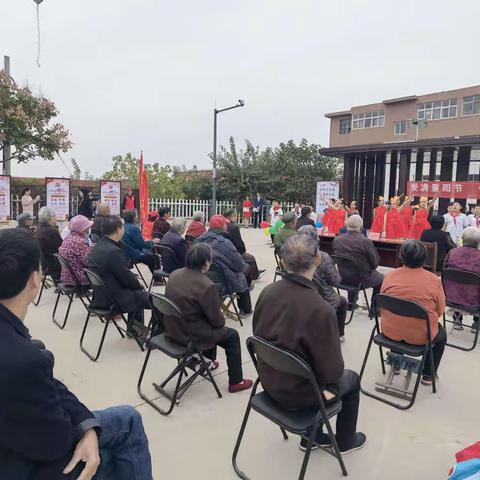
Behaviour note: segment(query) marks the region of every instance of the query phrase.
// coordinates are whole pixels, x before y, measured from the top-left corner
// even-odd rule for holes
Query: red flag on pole
[[[143,156],[143,150],[140,157],[139,174],[139,185],[140,207],[140,223],[143,224],[148,221],[148,178],[147,173],[144,169]]]

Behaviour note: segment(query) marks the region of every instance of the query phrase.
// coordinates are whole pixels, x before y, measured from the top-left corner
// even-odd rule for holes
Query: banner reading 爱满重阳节
[[[317,181],[316,206],[316,213],[318,214],[323,213],[324,209],[328,207],[322,198],[331,199],[338,199],[340,190],[340,183],[337,181]]]
[[[120,215],[121,191],[121,181],[101,181],[101,203],[108,204],[110,207],[110,215]]]
[[[54,210],[59,221],[67,220],[69,216],[70,180],[63,178],[45,178],[46,186],[46,205]]]
[[[2,175],[0,178],[0,221],[7,221],[11,219],[11,206],[10,183],[10,176]]]

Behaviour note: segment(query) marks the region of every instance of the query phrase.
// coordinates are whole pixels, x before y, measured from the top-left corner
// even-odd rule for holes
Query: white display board
[[[11,216],[11,206],[10,183],[10,176],[0,176],[0,221],[6,221],[10,220]]]
[[[63,178],[46,178],[46,205],[54,209],[58,220],[63,220],[68,219],[69,215],[70,184],[70,180]]]
[[[120,215],[121,199],[121,182],[117,181],[101,181],[101,189],[100,202],[110,205],[110,213],[113,215]]]
[[[327,204],[322,200],[322,196],[328,199],[338,199],[340,194],[340,183],[337,181],[317,181],[316,206],[316,210],[317,214],[322,213],[326,207],[327,209]]]

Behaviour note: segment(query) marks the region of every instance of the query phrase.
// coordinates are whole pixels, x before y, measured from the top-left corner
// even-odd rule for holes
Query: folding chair
[[[207,275],[214,283],[217,289],[219,295],[220,307],[223,313],[229,318],[240,323],[241,327],[243,324],[237,304],[238,297],[236,293],[227,293],[225,289],[226,282],[223,270],[213,263],[212,263],[208,272]]]
[[[137,389],[139,396],[161,414],[166,416],[170,414],[176,405],[180,405],[179,401],[188,389],[199,376],[211,382],[219,398],[223,397],[216,383],[208,365],[200,349],[197,347],[190,334],[187,322],[183,318],[182,313],[176,304],[163,295],[154,293],[151,293],[152,308],[156,309],[158,313],[166,317],[174,317],[175,321],[181,323],[184,331],[191,338],[186,346],[174,342],[164,333],[155,336],[147,342],[148,348],[147,352],[137,385]],[[156,390],[163,396],[170,400],[170,405],[167,411],[163,409],[153,402],[142,390],[142,383],[152,350],[158,350],[173,359],[177,361],[177,365],[174,369],[163,382],[159,384],[153,383]],[[199,362],[198,369],[194,371],[190,377],[182,383],[183,377],[187,375],[186,370],[189,360],[195,355]],[[165,390],[166,385],[176,377],[178,377],[172,394]]]
[[[110,293],[104,282],[99,275],[92,271],[87,269],[83,269],[94,290],[97,288],[104,291],[111,305],[108,309],[104,309],[92,308],[89,304],[87,307],[87,315],[80,339],[80,349],[93,361],[97,361],[101,353],[108,328],[112,322],[122,338],[125,338],[126,331],[118,326],[116,317],[120,315],[122,319],[128,327],[130,325],[128,320],[125,317],[117,303]],[[97,316],[104,322],[104,326],[99,346],[95,355],[94,355],[87,351],[83,344],[84,339],[91,315]],[[137,336],[132,334],[137,343],[142,351],[144,350],[143,345],[143,341]]]
[[[41,300],[44,289],[49,288],[48,282],[48,278],[50,278],[54,285],[56,286],[59,280],[57,276],[55,271],[55,274],[51,273],[49,269],[47,267],[43,272],[40,291],[38,296],[36,300],[33,302],[34,306],[38,306]],[[47,258],[48,256],[52,257],[52,263],[57,261],[53,255],[50,255],[46,254]]]
[[[337,290],[344,290],[348,292],[354,292],[354,304],[353,304],[349,320],[344,324],[348,325],[352,321],[355,310],[359,307],[358,303],[358,298],[360,291],[362,291],[365,299],[369,317],[372,318],[366,290],[361,279],[361,268],[353,259],[346,257],[336,255],[332,255],[333,262],[338,266],[339,272],[342,278],[342,281]]]
[[[447,268],[443,272],[441,277],[446,297],[446,306],[454,309],[460,313],[475,316],[480,319],[480,295],[478,299],[478,305],[474,307],[453,303],[448,300],[448,289],[445,285],[445,280],[466,286],[476,286],[480,290],[480,275],[476,274],[476,273]],[[463,321],[459,324],[462,328],[465,326],[474,330],[474,336],[473,345],[469,348],[447,342],[447,345],[464,351],[472,351],[476,346],[479,332],[477,325],[478,321],[472,325],[468,326],[463,323]],[[447,320],[444,312],[443,317],[443,322],[446,329],[446,323],[455,323],[451,320]],[[454,332],[450,332],[451,335]]]
[[[175,253],[171,248],[165,245],[155,245],[155,250],[157,253],[161,267],[154,270],[148,289],[149,293],[152,287],[155,280],[161,280],[166,284],[168,280],[169,274],[165,269],[176,264]]]
[[[276,267],[274,275],[274,280],[273,280],[275,283],[277,276],[278,276],[282,277],[286,272],[281,263],[280,250],[277,246],[274,250],[274,256],[276,264]]]
[[[432,374],[432,392],[436,394],[435,370],[433,360],[433,349],[428,312],[419,303],[383,294],[379,294],[374,301],[375,310],[375,325],[372,330],[367,349],[363,362],[360,374],[361,383],[372,344],[378,345],[379,349],[382,373],[386,375],[385,362],[382,348],[389,349],[395,355],[390,355],[391,365],[391,374],[386,384],[378,384],[378,391],[408,400],[410,402],[405,405],[391,401],[361,388],[362,393],[401,410],[407,410],[414,404],[423,372],[425,362],[429,360]],[[426,323],[427,341],[426,345],[414,345],[401,341],[392,340],[381,333],[377,311],[379,307],[402,317],[413,318]],[[406,368],[408,381],[412,374],[418,375],[412,393],[408,392],[409,381],[403,390],[393,387],[392,383],[395,373],[399,368]],[[417,357],[422,357],[418,362]]]
[[[319,406],[306,410],[294,410],[284,409],[269,396],[265,391],[257,393],[257,388],[261,380],[260,376],[255,381],[244,416],[232,457],[233,468],[238,476],[244,480],[248,480],[246,474],[241,471],[237,464],[237,457],[251,409],[255,411],[269,420],[279,426],[285,440],[289,439],[286,431],[299,435],[308,441],[299,476],[299,480],[303,480],[305,475],[311,451],[317,432],[322,424],[326,426],[331,442],[331,448],[319,447],[336,458],[340,465],[343,475],[347,477],[347,472],[330,423],[330,419],[341,411],[342,405],[341,400],[335,399],[329,404],[325,405],[323,394],[324,389],[317,384],[316,377],[310,366],[299,356],[294,353],[279,347],[257,336],[247,338],[247,347],[258,374],[258,361],[264,362],[277,371],[298,377],[309,382],[316,397]]]
[[[62,270],[69,272],[71,277],[75,280],[75,285],[69,285],[62,282],[57,282],[57,288],[58,292],[52,316],[53,323],[57,325],[61,330],[66,326],[71,306],[73,302],[75,295],[77,295],[88,312],[88,306],[83,297],[86,296],[89,304],[90,299],[87,293],[83,289],[79,280],[69,262],[66,258],[58,254],[53,254],[61,266]],[[68,304],[64,319],[62,323],[59,323],[55,318],[56,311],[58,306],[59,300],[62,295],[65,295],[68,299]]]

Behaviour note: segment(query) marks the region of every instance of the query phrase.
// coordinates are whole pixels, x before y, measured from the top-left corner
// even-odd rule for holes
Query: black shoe
[[[360,432],[356,432],[358,433],[355,433],[355,439],[353,445],[349,448],[344,450],[340,449],[341,454],[343,455],[359,449],[363,448],[366,443],[367,440],[366,435]]]
[[[312,449],[310,450],[315,450],[321,447],[330,447],[331,445],[331,441],[329,435],[324,433],[319,433],[321,434],[317,434],[317,441],[315,441],[312,445]],[[306,451],[308,443],[308,439],[302,437],[299,446],[300,450],[305,451]]]

